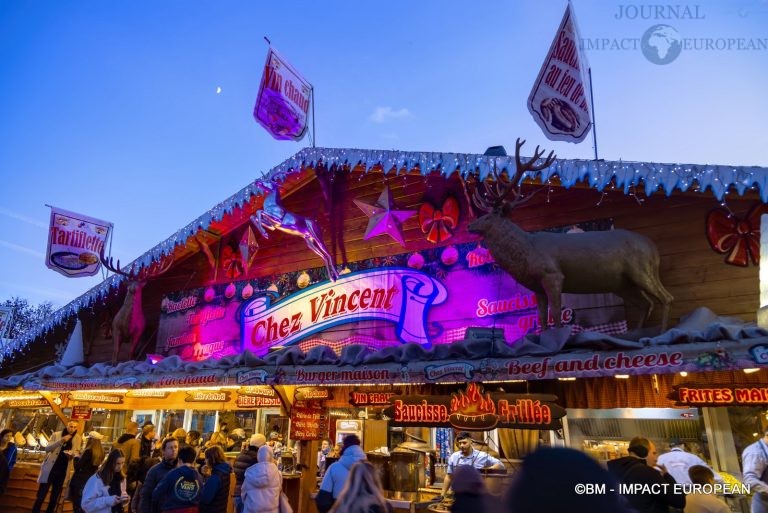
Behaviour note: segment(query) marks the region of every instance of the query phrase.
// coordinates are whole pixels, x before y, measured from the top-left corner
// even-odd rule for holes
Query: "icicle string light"
[[[282,181],[305,168],[321,164],[339,169],[354,169],[360,165],[366,174],[376,167],[396,176],[403,170],[405,177],[409,170],[416,170],[422,175],[438,172],[447,178],[456,170],[464,179],[471,174],[482,180],[491,175],[494,168],[502,171],[515,169],[515,156],[489,156],[473,154],[383,150],[316,148],[305,148],[280,164],[224,201],[216,205],[129,264],[138,269],[158,261],[200,230],[204,230],[240,206],[248,204],[252,196],[264,194],[263,181]],[[548,183],[555,175],[566,189],[580,182],[585,182],[601,192],[607,187],[622,189],[626,195],[634,195],[637,201],[642,202],[634,193],[637,185],[644,183],[646,194],[650,195],[660,187],[670,196],[674,190],[705,192],[709,189],[721,202],[732,186],[740,196],[749,190],[758,190],[763,202],[768,202],[768,168],[755,166],[739,166],[649,163],[641,162],[558,159],[548,168],[536,173],[527,172],[522,180],[539,178],[542,183]],[[31,341],[43,335],[78,312],[105,298],[111,290],[119,286],[124,277],[114,275],[57,311],[47,320],[15,340],[0,347],[0,361],[21,349]]]

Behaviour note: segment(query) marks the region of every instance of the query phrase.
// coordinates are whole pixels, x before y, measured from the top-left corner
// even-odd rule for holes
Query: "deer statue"
[[[333,259],[323,241],[320,227],[315,221],[285,210],[281,202],[278,185],[273,182],[262,184],[268,191],[261,209],[251,216],[251,220],[263,237],[268,239],[267,229],[271,231],[278,230],[288,234],[302,237],[309,248],[323,259],[329,278],[333,281],[337,280],[338,276]]]
[[[100,256],[101,261],[105,268],[115,273],[128,278],[127,291],[123,304],[113,318],[111,328],[113,343],[112,365],[116,365],[121,347],[125,342],[130,341],[129,360],[136,359],[140,339],[146,325],[142,307],[142,290],[148,280],[164,273],[170,268],[174,258],[172,254],[159,263],[154,263],[135,274],[131,268],[128,272],[120,268],[119,259],[117,265],[113,265],[112,258],[106,259],[102,249]]]
[[[627,302],[643,305],[647,308],[639,327],[649,318],[655,301],[662,305],[662,331],[666,329],[672,297],[659,280],[659,252],[651,240],[640,234],[620,229],[607,231],[576,233],[527,233],[509,219],[509,213],[533,195],[523,196],[521,190],[523,175],[526,171],[539,171],[551,165],[555,158],[553,151],[541,162],[537,164],[544,152],[537,147],[533,158],[524,163],[520,159],[520,149],[525,142],[517,139],[515,153],[516,171],[506,184],[495,171],[496,187],[481,184],[474,190],[473,201],[476,206],[487,213],[467,225],[470,232],[483,235],[485,242],[498,265],[519,283],[533,292],[536,297],[540,327],[546,328],[549,308],[556,327],[561,327],[561,293],[615,293]]]

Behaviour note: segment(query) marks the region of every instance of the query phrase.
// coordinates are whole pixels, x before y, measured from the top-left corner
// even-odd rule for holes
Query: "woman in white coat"
[[[281,475],[274,461],[272,449],[267,444],[258,449],[258,462],[247,469],[244,476],[241,494],[243,505],[243,513],[278,513],[282,481]]]
[[[128,503],[130,498],[126,491],[126,481],[123,471],[123,467],[125,463],[125,457],[120,449],[113,449],[94,475],[89,478],[83,491],[81,506],[86,513],[118,513],[123,511],[124,505]]]

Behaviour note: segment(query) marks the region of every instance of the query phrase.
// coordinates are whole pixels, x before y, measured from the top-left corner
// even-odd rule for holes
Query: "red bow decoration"
[[[760,216],[768,211],[768,205],[760,203],[752,207],[744,219],[740,219],[725,208],[714,208],[708,213],[706,221],[706,234],[709,244],[716,253],[727,254],[725,262],[731,265],[748,267],[750,258],[754,265],[758,265],[760,256]]]
[[[427,240],[432,243],[436,244],[446,240],[452,236],[452,234],[449,229],[453,229],[457,227],[459,222],[460,208],[457,200],[450,195],[444,202],[440,209],[435,209],[430,203],[423,203],[419,210],[419,222],[422,232],[427,234]]]
[[[236,278],[242,274],[244,270],[241,258],[240,251],[237,249],[233,249],[231,246],[227,245],[222,249],[222,263],[226,276],[231,279]]]

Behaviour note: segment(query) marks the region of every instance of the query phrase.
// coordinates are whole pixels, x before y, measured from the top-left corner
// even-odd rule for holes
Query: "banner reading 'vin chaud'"
[[[243,348],[262,355],[269,347],[290,345],[312,334],[338,325],[369,320],[383,320],[395,323],[395,332],[400,341],[429,345],[426,327],[427,312],[430,306],[440,304],[447,299],[447,291],[443,284],[420,271],[402,268],[388,268],[362,271],[341,276],[336,282],[326,282],[310,287],[288,297],[273,305],[269,296],[257,297],[243,306],[242,329]]]

